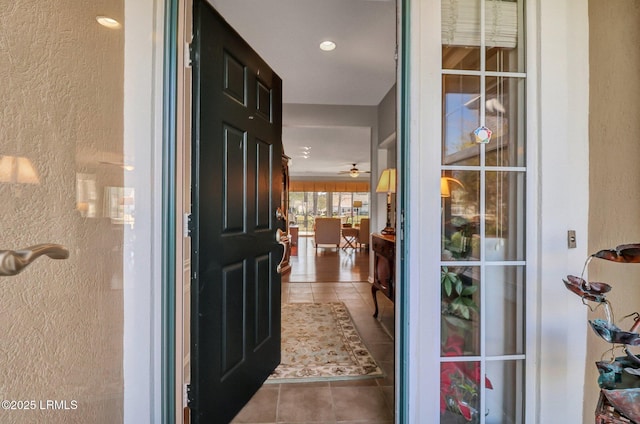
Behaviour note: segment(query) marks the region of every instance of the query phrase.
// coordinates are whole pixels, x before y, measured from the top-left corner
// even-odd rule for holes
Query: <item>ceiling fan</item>
[[[355,178],[359,176],[361,172],[362,173],[370,173],[370,171],[361,171],[356,167],[356,163],[351,164],[353,165],[351,169],[347,171],[340,171],[339,174],[349,174],[351,177]]]

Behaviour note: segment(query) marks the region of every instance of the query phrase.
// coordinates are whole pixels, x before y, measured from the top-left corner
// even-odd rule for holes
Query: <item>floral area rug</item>
[[[265,383],[305,382],[354,379],[380,377],[384,375],[358,334],[346,307],[341,301],[330,303],[288,303],[282,305],[282,356],[281,363]]]

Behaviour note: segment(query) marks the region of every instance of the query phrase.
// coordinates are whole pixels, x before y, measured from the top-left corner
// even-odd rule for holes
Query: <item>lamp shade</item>
[[[39,179],[37,171],[30,160],[26,157],[0,156],[0,182],[8,183],[29,184],[39,184]]]
[[[396,193],[396,168],[388,168],[384,169],[380,177],[376,190],[376,192],[381,193]]]
[[[464,185],[458,180],[454,178],[450,177],[441,177],[441,197],[443,198],[447,198],[451,196],[451,190],[449,184],[451,182],[457,183],[461,187],[464,189]]]
[[[446,177],[441,177],[441,197],[446,198],[450,197],[450,190],[448,182]]]

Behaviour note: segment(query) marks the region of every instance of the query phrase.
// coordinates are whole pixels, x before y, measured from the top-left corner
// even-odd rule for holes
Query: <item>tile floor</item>
[[[371,317],[374,310],[370,282],[347,282],[331,283],[282,283],[282,302],[320,302],[341,301],[345,303],[364,342],[385,372],[387,376],[374,379],[309,383],[265,384],[232,422],[237,423],[281,423],[298,424],[309,423],[372,424],[393,423],[394,411],[394,343],[393,338],[394,304],[378,292],[378,300],[380,311],[378,319]]]

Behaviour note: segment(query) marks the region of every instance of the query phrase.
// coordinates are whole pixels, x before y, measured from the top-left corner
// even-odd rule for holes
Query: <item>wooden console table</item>
[[[290,225],[289,228],[289,235],[291,243],[291,256],[297,256],[298,254],[299,227],[296,225]]]
[[[394,280],[395,270],[395,236],[391,235],[385,235],[374,233],[372,236],[371,247],[374,254],[374,273],[372,289],[371,289],[375,307],[374,317],[378,317],[378,306],[376,294],[380,291],[393,302],[395,297],[395,284]]]

